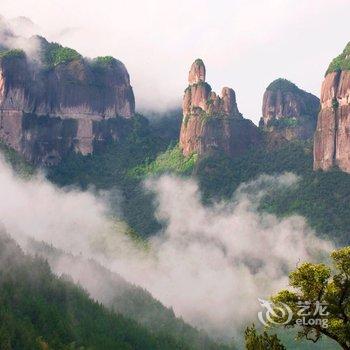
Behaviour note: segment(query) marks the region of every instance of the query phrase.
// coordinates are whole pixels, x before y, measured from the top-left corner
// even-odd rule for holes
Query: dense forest
[[[260,209],[282,216],[297,214],[303,215],[320,236],[328,237],[340,245],[349,244],[348,228],[350,209],[347,204],[350,196],[350,176],[335,169],[328,172],[312,172],[312,141],[296,141],[285,143],[276,148],[263,147],[257,150],[251,150],[242,157],[231,159],[221,153],[214,152],[201,158],[194,155],[188,158],[183,157],[177,142],[181,116],[178,111],[163,119],[148,120],[139,114],[132,119],[133,130],[127,138],[117,143],[111,143],[91,155],[85,156],[73,153],[69,155],[57,166],[45,169],[48,179],[59,186],[74,185],[85,190],[92,184],[98,189],[118,189],[122,195],[123,219],[129,226],[133,236],[146,238],[154,234],[163,226],[155,217],[155,205],[152,194],[144,189],[143,180],[149,177],[169,173],[197,179],[201,191],[203,204],[209,205],[222,200],[229,200],[242,182],[252,181],[264,173],[277,175],[286,172],[292,172],[299,176],[297,183],[281,191],[271,189],[260,202]],[[39,257],[25,256],[9,237],[2,235],[2,258],[14,260],[2,265],[1,301],[3,305],[1,317],[6,320],[0,334],[5,349],[72,349],[77,348],[106,349],[110,348],[157,349],[216,349],[225,347],[214,343],[207,336],[176,317],[171,309],[167,309],[146,291],[130,284],[93,261],[81,262],[79,257],[68,255],[73,264],[85,263],[101,279],[100,283],[110,297],[97,303],[93,300],[98,297],[87,286],[79,287],[68,276],[58,277],[49,269],[56,259],[67,254],[43,243],[33,242],[32,252]],[[15,152],[2,145],[2,151],[17,173],[27,178],[39,171],[26,162]],[[250,329],[250,335],[256,342],[275,341],[273,335],[261,335],[262,339]],[[286,347],[294,346],[293,333],[279,333]],[[7,245],[16,253],[9,257]],[[300,344],[294,348],[306,349],[308,345]],[[111,294],[106,289],[119,291]],[[122,330],[114,333],[114,327]]]
[[[67,157],[56,167],[50,168],[48,178],[59,185],[77,184],[83,189],[92,183],[98,188],[120,188],[123,194],[123,211],[127,222],[139,235],[148,236],[160,229],[161,225],[154,217],[154,207],[152,194],[143,189],[142,180],[148,176],[155,176],[165,173],[173,173],[183,176],[192,176],[198,180],[204,202],[208,204],[216,201],[229,199],[241,183],[254,180],[261,174],[281,174],[285,172],[293,172],[300,177],[297,186],[282,191],[269,193],[261,204],[261,209],[280,215],[300,214],[304,216],[319,235],[328,237],[341,245],[350,243],[349,232],[350,208],[347,204],[350,197],[350,175],[334,169],[328,172],[313,172],[312,167],[312,141],[291,141],[274,148],[268,146],[250,150],[247,154],[232,160],[221,153],[212,153],[198,160],[195,154],[189,158],[183,157],[177,143],[179,124],[173,123],[168,130],[167,120],[150,123],[143,116],[137,116],[134,122],[136,126],[133,133],[124,142],[111,144],[104,150],[88,156],[73,154]],[[179,121],[178,114],[174,113],[173,119]]]
[[[191,327],[178,320],[168,311],[152,298],[146,292],[136,288],[129,287],[130,295],[129,305],[135,302],[139,304],[139,318],[144,311],[149,312],[153,307],[162,318],[158,319],[159,327],[149,324],[147,328],[141,324],[122,315],[121,306],[124,302],[124,312],[130,316],[132,306],[125,311],[126,296],[121,295],[112,300],[113,307],[108,308],[93,300],[84,289],[74,284],[68,275],[59,277],[52,273],[47,261],[41,257],[24,254],[20,247],[6,234],[0,232],[0,349],[4,350],[65,349],[219,349],[230,349],[225,346],[219,346]],[[183,332],[172,332],[172,324],[182,328]],[[168,326],[161,324],[168,321]]]

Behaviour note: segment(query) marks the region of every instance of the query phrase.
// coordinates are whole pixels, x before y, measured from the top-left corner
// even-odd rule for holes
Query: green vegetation
[[[279,78],[270,83],[266,90],[275,91],[280,90],[286,92],[292,92],[296,93],[300,92],[300,90],[295,84],[288,80],[283,78]]]
[[[110,56],[99,56],[92,60],[93,64],[95,64],[103,66],[109,66],[117,62],[118,62],[114,57]]]
[[[193,83],[195,84],[190,85],[185,89],[185,93],[193,87],[201,87],[205,89],[209,92],[212,90],[211,85],[206,82],[200,81],[197,83]]]
[[[42,55],[42,59],[45,65],[50,68],[56,67],[58,65],[62,64],[66,64],[72,61],[81,59],[82,57],[78,52],[73,49],[67,47],[63,47],[63,46],[57,43],[47,43],[44,48]]]
[[[97,150],[94,154],[86,156],[74,153],[67,156],[59,165],[48,170],[49,179],[61,186],[74,184],[85,190],[91,183],[99,189],[107,189],[118,188],[123,196],[122,209],[128,225],[141,235],[148,235],[157,231],[161,227],[154,217],[153,195],[145,191],[140,179],[130,176],[132,169],[142,164],[149,164],[156,159],[157,155],[166,150],[170,141],[168,135],[160,135],[163,128],[159,126],[159,133],[155,132],[144,117],[137,115],[129,120],[118,118],[118,128],[125,136],[118,142],[110,142],[107,146]]]
[[[278,130],[279,129],[290,128],[294,128],[300,125],[300,121],[298,119],[290,117],[283,117],[285,118],[275,119],[271,120],[268,124],[268,128],[270,126],[274,127]]]
[[[330,338],[339,344],[342,349],[350,349],[350,247],[346,247],[335,251],[331,254],[332,266],[327,266],[323,264],[304,263],[289,275],[290,285],[294,290],[282,290],[271,299],[276,303],[282,302],[288,305],[293,312],[293,316],[285,327],[299,327],[298,337],[316,342],[320,340],[323,336]],[[307,311],[303,313],[305,321],[302,326],[298,325],[298,321],[300,308],[300,303],[309,302]],[[327,305],[326,311],[320,312],[319,305]],[[323,322],[316,322],[317,318]]]
[[[263,147],[250,151],[243,156],[233,160],[222,153],[213,153],[201,159],[198,163],[196,169],[196,175],[200,184],[204,198],[206,202],[214,200],[231,198],[232,194],[241,183],[253,180],[262,174],[280,174],[287,171],[301,175],[309,171],[311,172],[312,166],[312,145],[307,142],[290,142],[275,150],[270,150]]]
[[[4,59],[19,58],[25,58],[26,56],[25,52],[23,50],[17,49],[11,49],[13,50],[8,50],[0,51],[0,59]]]
[[[196,175],[199,181],[204,201],[210,203],[216,200],[231,198],[234,191],[241,183],[253,180],[263,173],[273,175],[280,174],[284,172],[292,172],[300,176],[297,186],[293,186],[283,190],[271,191],[262,199],[261,209],[278,215],[282,217],[297,214],[303,215],[319,235],[326,237],[341,245],[350,244],[349,228],[350,224],[350,208],[348,204],[350,196],[350,175],[335,169],[328,172],[313,172],[312,167],[312,142],[291,142],[275,150],[260,149],[251,151],[244,156],[233,160],[220,153],[207,156],[199,161],[196,167]]]
[[[195,60],[196,65],[197,64],[200,65],[204,65],[204,63],[202,59],[198,58]]]
[[[304,173],[298,182],[298,186],[292,188],[279,191],[278,193],[273,191],[265,197],[261,207],[270,212],[282,216],[288,216],[294,214],[300,214],[307,218],[308,222],[316,231],[319,235],[327,237],[339,245],[350,244],[349,226],[350,222],[350,208],[348,204],[350,196],[350,175],[342,172],[335,169],[329,172],[310,172]]]
[[[103,350],[112,349],[160,349],[191,349],[192,347],[179,340],[167,335],[151,333],[135,322],[108,310],[98,303],[90,299],[85,291],[63,277],[59,278],[52,274],[48,264],[42,259],[25,255],[10,237],[0,234],[0,281],[0,349],[48,349],[99,349]]]
[[[115,187],[120,189],[123,196],[122,207],[126,221],[130,227],[143,236],[151,235],[161,228],[161,224],[154,217],[153,195],[144,190],[142,180],[148,175],[153,175],[170,172],[189,176],[193,172],[199,182],[204,202],[209,204],[222,199],[229,199],[240,183],[253,180],[263,173],[274,175],[289,171],[301,176],[298,185],[287,189],[268,193],[261,203],[261,209],[283,216],[298,214],[304,216],[319,235],[328,237],[340,244],[349,244],[350,210],[348,203],[350,196],[350,175],[336,170],[328,172],[312,172],[312,142],[290,142],[277,149],[272,150],[261,147],[233,160],[221,153],[212,153],[198,160],[195,155],[187,159],[183,157],[178,146],[168,146],[177,139],[179,126],[174,124],[173,130],[165,138],[166,123],[153,129],[145,119],[139,116],[130,120],[132,132],[122,142],[114,143],[88,157],[74,154],[67,156],[60,165],[49,170],[49,178],[60,185],[76,184],[85,189],[90,183],[99,188],[107,189]]]
[[[247,327],[245,334],[245,346],[246,350],[286,350],[286,348],[282,345],[280,341],[276,335],[269,335],[265,330],[262,334],[258,334],[258,333],[254,325],[250,326],[252,327]]]
[[[139,287],[129,283],[117,274],[110,271],[91,259],[87,260],[79,256],[74,256],[41,242],[31,241],[29,246],[30,252],[47,259],[51,266],[55,266],[63,259],[72,266],[84,266],[85,270],[94,276],[93,286],[99,285],[98,295],[104,306],[129,319],[136,321],[154,334],[159,334],[168,335],[182,341],[183,343],[190,344],[190,348],[199,350],[206,349],[229,349],[229,347],[218,345],[213,341],[203,332],[201,332],[187,324],[180,318],[176,317],[172,309],[164,307],[159,301],[155,300],[149,292]]]
[[[335,112],[339,107],[339,100],[338,102],[337,98],[333,98],[332,101],[332,107]]]
[[[18,174],[23,178],[30,178],[35,172],[35,167],[27,162],[25,159],[14,150],[8,147],[2,143],[0,141],[0,151],[4,157],[6,161],[10,164],[17,174]]]
[[[151,175],[158,175],[169,172],[176,174],[186,175],[190,175],[192,173],[197,160],[197,155],[193,154],[189,157],[184,157],[181,150],[177,144],[175,147],[169,147],[165,152],[160,154],[154,161],[148,164],[143,164],[136,167],[132,169],[129,173],[130,176],[142,178]]]
[[[346,46],[342,53],[340,55],[333,59],[328,68],[326,72],[326,76],[329,73],[342,70],[350,70],[350,41]]]

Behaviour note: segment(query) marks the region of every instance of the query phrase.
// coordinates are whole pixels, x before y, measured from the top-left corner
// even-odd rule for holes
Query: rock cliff
[[[298,88],[295,84],[285,79],[277,79],[268,86],[263,96],[262,117],[259,124],[261,128],[267,132],[267,140],[269,144],[275,144],[285,141],[298,140],[305,140],[313,137],[316,126],[320,103],[319,99],[315,96]]]
[[[251,147],[260,142],[260,134],[258,128],[249,120],[243,118],[237,107],[235,92],[230,88],[224,87],[220,96],[213,92],[209,84],[205,82],[206,69],[202,60],[198,59],[191,66],[188,79],[189,85],[185,91],[183,99],[183,120],[180,133],[180,147],[184,155],[188,156],[194,153],[201,155],[213,150],[220,150],[232,157],[242,154]]]
[[[346,172],[350,172],[350,42],[341,54],[332,61],[326,73],[321,90],[321,110],[318,117],[317,127],[314,140],[314,170],[327,170],[335,166]]]
[[[85,59],[75,51],[55,43],[50,43],[40,36],[29,39],[38,46],[35,59],[29,57],[21,50],[11,50],[3,49],[0,53],[0,140],[24,155],[30,161],[45,164],[56,164],[64,154],[72,150],[86,154],[91,153],[96,142],[103,142],[109,138],[118,139],[118,131],[113,126],[109,129],[104,126],[102,133],[98,124],[107,119],[120,117],[129,118],[134,114],[135,106],[134,97],[127,70],[121,62],[111,57],[101,57],[91,60]]]

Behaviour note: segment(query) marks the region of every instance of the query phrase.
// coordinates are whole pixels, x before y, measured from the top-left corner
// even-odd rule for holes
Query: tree
[[[247,327],[245,334],[245,344],[246,350],[286,350],[286,348],[282,345],[280,341],[276,335],[269,335],[265,330],[263,334],[258,334],[254,325],[254,323],[251,327]]]
[[[298,337],[317,342],[324,335],[334,340],[344,349],[349,350],[350,344],[350,247],[346,247],[335,251],[331,254],[332,266],[321,264],[304,263],[289,275],[290,285],[294,290],[283,290],[271,299],[275,305],[282,302],[291,308],[293,315],[291,319],[285,326],[290,327],[299,326],[301,330],[298,333]]]

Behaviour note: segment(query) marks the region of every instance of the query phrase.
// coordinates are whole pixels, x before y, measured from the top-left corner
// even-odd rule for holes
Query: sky
[[[1,14],[9,19],[19,16],[26,16],[36,24],[36,30],[50,39],[74,48],[86,56],[112,55],[124,62],[130,74],[136,98],[136,109],[161,111],[180,106],[183,92],[186,87],[188,70],[193,60],[199,57],[204,60],[207,70],[207,80],[216,92],[220,92],[223,86],[230,86],[236,91],[238,106],[243,115],[257,123],[261,115],[262,96],[267,85],[276,78],[283,77],[292,81],[302,88],[318,96],[324,73],[331,59],[340,53],[350,39],[348,20],[349,0],[262,0],[181,0],[173,1],[155,0],[139,1],[101,0],[97,2],[82,0],[1,0]]]

